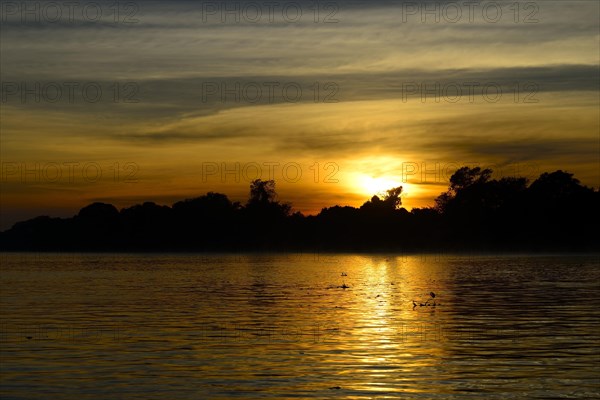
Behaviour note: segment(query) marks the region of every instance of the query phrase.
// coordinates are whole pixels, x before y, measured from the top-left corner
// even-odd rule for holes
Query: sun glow
[[[376,195],[380,196],[385,194],[387,190],[399,186],[403,186],[403,192],[406,192],[407,188],[407,185],[402,183],[400,179],[392,177],[374,177],[366,175],[361,175],[358,179],[358,187],[360,188],[361,192],[370,197],[371,196]]]

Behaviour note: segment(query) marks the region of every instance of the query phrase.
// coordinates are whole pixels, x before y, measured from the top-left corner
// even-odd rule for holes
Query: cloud
[[[502,6],[502,20],[491,24],[480,13],[471,20],[449,23],[442,14],[438,23],[419,13],[426,7],[443,7],[451,2],[373,0],[365,1],[335,2],[339,9],[321,9],[316,24],[310,8],[314,2],[297,1],[306,11],[302,20],[291,24],[279,15],[273,22],[220,21],[220,14],[202,18],[202,2],[160,1],[137,2],[136,23],[110,22],[110,12],[99,22],[79,19],[76,23],[23,23],[15,15],[0,23],[2,95],[6,94],[7,84],[92,83],[102,86],[104,97],[94,104],[77,95],[74,101],[28,101],[23,104],[18,93],[1,102],[2,160],[13,162],[101,162],[103,166],[132,161],[140,164],[143,184],[116,188],[110,185],[77,186],[81,191],[66,199],[50,188],[37,187],[35,202],[81,205],[90,199],[113,198],[123,202],[156,198],[157,189],[175,197],[210,188],[199,185],[197,171],[202,162],[296,161],[308,166],[315,162],[338,162],[344,184],[319,187],[319,197],[306,195],[315,187],[281,185],[282,195],[311,208],[363,199],[351,182],[353,174],[392,174],[402,162],[478,162],[502,165],[518,162],[537,163],[545,169],[571,167],[584,182],[597,182],[599,111],[598,40],[598,1],[492,2]],[[479,92],[471,103],[465,88],[471,81],[503,91],[500,102],[487,101]],[[12,185],[3,194],[2,205],[17,206],[31,200],[23,188]],[[278,91],[287,84],[299,85],[304,95],[295,102]],[[123,85],[134,82],[136,103],[123,102]],[[239,100],[221,99],[220,88],[236,88]],[[465,90],[457,103],[450,101],[457,85]],[[224,185],[220,191],[245,193],[247,189]],[[270,98],[266,84],[278,82],[276,94]],[[333,10],[337,23],[324,23],[323,19]],[[520,10],[515,23],[514,5],[535,7]],[[258,86],[265,90],[257,101],[252,90]],[[425,189],[412,195],[422,200],[430,193]],[[406,14],[406,7],[417,5],[417,13]],[[113,88],[116,83],[121,95],[115,102]],[[524,23],[533,10],[536,23]],[[217,86],[217,91],[207,92],[207,84]],[[108,8],[116,2],[96,2]],[[515,82],[520,94],[515,101]],[[538,102],[523,102],[530,96]]]
[[[240,72],[248,76],[296,76],[426,69],[490,68],[566,64],[597,64],[598,3],[585,1],[581,2],[537,2],[539,22],[529,24],[515,21],[510,9],[512,2],[492,2],[505,6],[502,21],[491,23],[478,16],[473,22],[455,23],[422,23],[419,14],[403,22],[403,7],[407,2],[376,2],[369,4],[332,2],[339,5],[338,23],[315,23],[309,9],[311,3],[302,2],[307,17],[299,23],[290,23],[279,17],[272,23],[219,22],[221,17],[204,21],[201,7],[208,2],[139,2],[139,22],[134,24],[81,22],[76,24],[23,24],[11,19],[2,27],[3,74],[11,79],[100,80],[135,79],[139,80],[226,76],[234,76]],[[522,9],[521,19],[528,14]]]

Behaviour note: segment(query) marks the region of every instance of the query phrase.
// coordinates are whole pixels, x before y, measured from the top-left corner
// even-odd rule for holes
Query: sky
[[[211,191],[225,193],[234,200],[245,201],[252,178],[275,179],[280,199],[306,214],[317,214],[322,208],[336,204],[358,206],[374,195],[396,186],[404,186],[403,205],[408,209],[433,205],[433,199],[446,189],[451,174],[463,165],[493,168],[495,177],[524,176],[534,180],[542,171],[568,170],[588,186],[600,188],[600,3],[596,1],[374,1],[364,2],[254,1],[173,1],[87,2],[1,1],[0,50],[1,55],[0,150],[1,166],[0,229],[9,229],[15,222],[41,215],[69,217],[93,201],[109,202],[120,208],[147,201],[167,205]]]

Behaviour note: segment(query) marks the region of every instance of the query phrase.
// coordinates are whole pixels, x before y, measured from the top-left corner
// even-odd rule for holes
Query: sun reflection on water
[[[140,256],[130,255],[44,255],[44,261],[20,255],[3,255],[1,311],[2,369],[2,396],[15,397],[20,387],[34,388],[32,398],[45,398],[40,393],[61,393],[68,388],[73,398],[81,387],[92,398],[115,398],[126,392],[129,398],[148,399],[168,392],[172,399],[252,397],[279,398],[392,398],[469,397],[474,391],[499,393],[494,399],[521,398],[524,393],[546,398],[577,394],[584,398],[594,398],[597,391],[590,383],[597,369],[600,297],[593,283],[600,278],[597,261],[580,260],[573,269],[569,259],[555,259],[409,255],[289,255]],[[435,291],[436,306],[413,307],[412,301],[423,302]],[[519,297],[518,313],[512,299]]]

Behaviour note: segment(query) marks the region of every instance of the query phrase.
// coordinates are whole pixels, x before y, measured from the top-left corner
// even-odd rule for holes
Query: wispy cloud
[[[280,13],[251,23],[245,15],[226,15],[204,8],[209,3],[220,7],[226,2],[144,1],[111,21],[110,2],[94,2],[107,9],[100,22],[78,17],[75,22],[23,21],[20,14],[3,13],[0,39],[2,80],[0,117],[2,162],[22,163],[63,162],[136,163],[141,167],[139,184],[49,185],[25,186],[15,181],[3,186],[2,210],[42,209],[42,203],[51,209],[82,205],[91,199],[113,199],[120,203],[157,199],[166,201],[212,189],[197,176],[203,162],[299,162],[307,169],[302,184],[280,184],[282,195],[307,211],[335,203],[358,203],[366,195],[354,180],[357,175],[393,176],[405,162],[478,162],[490,164],[534,163],[544,169],[569,168],[588,184],[598,186],[599,141],[599,3],[592,1],[482,2],[470,17],[467,8],[455,24],[444,10],[450,2],[373,0],[375,1],[322,2],[317,15],[312,1],[294,1],[304,12],[301,19],[292,23]],[[311,186],[309,165],[337,162],[340,184]],[[425,184],[410,195],[420,206],[439,193],[440,185]],[[247,191],[246,182],[218,184],[216,189],[244,198]],[[102,97],[92,102],[80,92],[86,84],[102,88]],[[498,22],[480,9],[490,2],[500,6],[503,12]],[[58,102],[47,99],[56,85],[64,91]],[[78,84],[71,102],[65,85]],[[438,15],[421,15],[423,9],[438,9]],[[239,1],[227,5],[243,7],[253,2]],[[499,89],[503,94],[497,101],[491,100]],[[135,23],[123,22],[130,13]],[[293,97],[299,87],[303,96]],[[468,96],[476,83],[473,99]],[[487,86],[489,97],[480,92]]]

